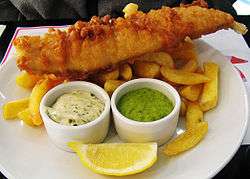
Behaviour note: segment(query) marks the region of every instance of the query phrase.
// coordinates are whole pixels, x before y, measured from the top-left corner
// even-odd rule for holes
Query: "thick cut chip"
[[[32,119],[32,117],[30,113],[29,108],[26,108],[26,109],[18,113],[17,117],[21,120],[26,124],[30,126],[34,126]]]
[[[202,73],[204,73],[202,68],[199,66],[196,71],[196,73],[204,74]]]
[[[50,74],[48,75],[44,75],[44,78],[42,79],[46,79],[47,77],[48,81],[48,88],[50,89],[62,83],[66,83],[70,80],[68,78],[55,76],[54,74]]]
[[[203,86],[202,84],[197,84],[199,85],[192,85],[183,87],[180,91],[180,95],[185,98],[191,101],[195,101],[198,100],[199,97],[202,90]]]
[[[184,71],[180,70],[172,69],[165,67],[161,67],[160,72],[161,70],[161,73],[164,77],[167,80],[178,84],[189,85],[193,85],[203,83],[210,81],[210,79],[206,76],[201,74],[189,72]]]
[[[189,72],[195,72],[197,70],[198,66],[198,64],[197,59],[190,59],[182,68],[181,66],[181,70]]]
[[[204,111],[207,111],[213,108],[217,105],[218,97],[218,81],[219,71],[219,67],[217,64],[213,63],[209,62],[211,63],[205,63],[204,66],[204,74],[211,79],[210,81],[204,84],[203,90],[201,94],[199,102],[200,102],[201,109]]]
[[[33,124],[37,126],[41,125],[43,123],[39,110],[41,100],[48,90],[59,84],[64,82],[67,79],[63,78],[57,77],[53,75],[46,75],[48,76],[44,76],[44,78],[37,83],[32,90],[30,97],[29,104],[29,111],[31,115]]]
[[[140,77],[149,78],[154,78],[159,77],[160,73],[160,65],[159,65],[156,63],[150,62],[136,61],[134,65],[135,69],[135,72],[136,76]]]
[[[40,114],[41,113],[38,113],[33,116],[32,117],[32,121],[35,126],[39,126],[43,124],[42,118]]]
[[[184,101],[182,99],[181,101],[181,105],[180,114],[181,116],[185,116],[187,108],[187,107]]]
[[[42,124],[42,120],[40,115],[39,110],[40,103],[42,98],[49,89],[49,79],[44,79],[42,80],[36,84],[32,91],[30,96],[29,109],[30,112],[32,117],[33,124],[37,125],[41,125]]]
[[[117,88],[126,81],[116,80],[107,80],[104,85],[104,89],[110,96],[116,89]]]
[[[41,79],[41,77],[37,75],[33,75],[26,72],[27,71],[22,71],[16,78],[16,84],[24,88],[29,89],[33,88],[37,82]]]
[[[180,69],[184,67],[182,66],[186,66],[184,65],[187,64],[188,61],[187,60],[177,59],[175,60],[174,61],[176,69]]]
[[[199,123],[194,127],[189,129],[183,133],[178,136],[167,144],[164,150],[164,153],[169,156],[171,156],[179,154],[192,148],[198,144],[205,136],[207,134],[208,128],[208,124],[205,120],[204,122]]]
[[[189,103],[187,108],[186,115],[186,129],[188,130],[193,128],[199,123],[203,121],[203,112],[200,108],[199,104],[195,103]]]
[[[13,119],[17,118],[17,114],[21,111],[28,107],[29,103],[29,98],[23,98],[25,99],[21,99],[13,101],[7,102],[7,103],[3,105],[3,118],[6,119]]]
[[[175,67],[174,62],[172,58],[168,53],[164,52],[156,52],[152,53],[147,53],[135,59],[136,61],[140,61],[151,62],[155,63],[161,66],[166,66],[170,68],[174,68]]]
[[[179,84],[177,84],[168,80],[164,78],[165,77],[161,75],[159,78],[160,80],[164,81],[172,86],[177,90],[178,90],[180,86],[183,86]]]
[[[132,74],[133,76],[132,71],[132,69],[129,64],[124,64],[122,65],[121,65],[119,69],[120,73],[120,77],[124,80],[127,81],[132,79]]]
[[[95,172],[101,174],[118,176],[122,176],[129,175],[141,172],[145,170],[153,165],[157,159],[157,143],[115,143],[93,144],[88,145],[77,142],[71,142],[67,145],[74,151],[75,151],[80,158],[83,165]]]
[[[124,13],[124,18],[126,18],[137,12],[138,8],[138,5],[133,3],[131,3],[127,4],[124,8],[123,11],[125,14]]]
[[[98,75],[96,78],[98,82],[101,82],[99,83],[103,84],[108,80],[115,80],[119,78],[119,70],[118,68],[112,71],[99,74]]]

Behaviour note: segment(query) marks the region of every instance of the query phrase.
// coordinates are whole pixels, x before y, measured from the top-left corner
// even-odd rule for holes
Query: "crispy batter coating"
[[[188,36],[193,39],[218,30],[231,27],[234,22],[232,15],[213,9],[209,9],[195,5],[189,6],[184,6],[175,8],[163,7],[159,10],[155,10],[145,13],[138,11],[126,19],[122,18],[112,19],[108,16],[101,18],[94,16],[90,22],[86,22],[78,21],[66,31],[56,30],[52,29],[47,33],[42,36],[24,36],[17,38],[14,42],[17,52],[17,65],[21,70],[25,70],[31,73],[52,73],[60,75],[68,75],[73,78],[82,79],[86,78],[89,74],[94,73],[102,69],[109,68],[128,59],[141,55],[145,53],[157,51],[163,48],[171,48],[176,46]]]

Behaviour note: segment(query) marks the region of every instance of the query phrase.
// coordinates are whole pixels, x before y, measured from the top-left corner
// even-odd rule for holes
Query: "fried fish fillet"
[[[198,38],[202,35],[209,34],[221,29],[233,27],[234,20],[231,15],[221,11],[195,5],[190,6],[183,6],[174,8],[164,7],[158,10],[152,10],[146,13],[139,11],[124,19],[120,17],[116,19],[111,19],[108,15],[102,18],[94,17],[88,22],[78,21],[66,31],[54,30],[52,29],[47,33],[42,36],[22,36],[15,39],[14,44],[17,51],[17,65],[19,69],[38,74],[51,73],[59,75],[68,75],[74,78],[86,78],[89,74],[97,72],[101,69],[106,69],[132,58],[150,52],[158,51],[164,48],[171,48],[176,46],[188,36],[192,39]]]

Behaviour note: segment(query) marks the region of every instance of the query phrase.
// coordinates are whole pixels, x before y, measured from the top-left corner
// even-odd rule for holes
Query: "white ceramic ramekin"
[[[177,91],[170,85],[165,82],[159,80],[146,78],[142,78],[133,80],[127,82],[118,87],[114,92],[111,99],[111,106],[113,114],[115,126],[117,132],[119,136],[123,141],[130,142],[156,142],[161,145],[167,142],[172,136],[176,129],[179,116],[180,106],[181,102],[180,97]],[[151,122],[141,122],[129,119],[121,114],[118,110],[116,105],[122,96],[130,91],[145,87],[154,89],[159,91],[165,95],[171,100],[174,105],[174,108],[170,114],[158,120]]]
[[[40,106],[40,112],[46,128],[48,134],[51,140],[60,148],[67,151],[72,151],[67,145],[68,142],[73,141],[80,141],[84,143],[99,143],[103,141],[107,134],[109,128],[110,116],[110,99],[107,93],[100,87],[92,83],[81,81],[73,81],[75,82],[70,82],[59,85],[48,91],[42,99]],[[60,124],[50,119],[46,112],[46,106],[51,106],[56,100],[60,96],[68,92],[74,91],[75,90],[83,90],[91,92],[104,102],[105,106],[104,110],[98,118],[86,124],[77,126],[68,126]]]

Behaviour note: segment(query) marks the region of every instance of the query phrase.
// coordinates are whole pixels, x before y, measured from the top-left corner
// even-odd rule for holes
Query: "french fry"
[[[210,79],[206,76],[201,74],[189,72],[187,72],[180,70],[172,69],[165,67],[162,66],[160,70],[161,72],[161,73],[166,80],[179,84],[188,85],[193,85],[203,83],[210,81]]]
[[[7,102],[7,103],[3,105],[3,118],[6,119],[13,119],[17,118],[17,114],[21,111],[28,107],[29,103],[29,98],[23,98],[25,99],[21,99],[13,101]]]
[[[204,74],[203,73],[203,69],[199,66],[196,71],[196,73]]]
[[[97,81],[101,83],[102,84],[103,84],[108,80],[115,80],[119,78],[119,69],[117,69],[119,68],[115,69],[112,71],[99,74],[98,75],[96,78],[97,78]]]
[[[188,107],[187,105],[186,118],[186,128],[187,130],[190,129],[194,128],[197,124],[203,121],[203,112],[200,108],[199,104],[195,103],[189,103]]]
[[[137,58],[136,57],[136,61],[140,61],[151,62],[155,63],[161,66],[166,66],[170,68],[174,68],[175,67],[174,62],[172,58],[168,53],[164,52],[155,52],[153,53],[147,53]]]
[[[157,63],[150,62],[136,61],[134,65],[135,69],[135,72],[136,76],[140,77],[149,78],[154,78],[159,77],[160,73],[160,65],[156,64]]]
[[[47,77],[48,81],[48,89],[50,89],[62,83],[65,83],[69,81],[69,79],[64,77],[58,77],[53,74],[48,74],[50,75],[45,75],[43,79],[46,79]]]
[[[181,86],[181,85],[170,81],[164,78],[164,76],[160,75],[159,79],[163,81],[164,81],[172,86],[177,89]]]
[[[40,103],[42,98],[49,89],[49,80],[51,79],[45,78],[37,83],[33,89],[30,96],[29,106],[29,110],[32,117],[32,120],[33,124],[38,126],[42,124],[43,122],[40,115],[39,110]]]
[[[120,66],[119,70],[120,76],[123,80],[127,81],[132,79],[132,74],[133,76],[132,71],[132,69],[129,64],[124,64]]]
[[[187,107],[184,101],[182,99],[181,101],[181,105],[180,114],[181,116],[185,116],[186,114]]]
[[[43,124],[43,121],[41,116],[40,113],[38,113],[33,116],[32,117],[32,122],[35,126],[39,126]]]
[[[218,83],[219,67],[217,64],[209,62],[210,63],[204,63],[204,74],[212,80],[204,84],[203,90],[201,94],[199,102],[202,110],[205,111],[207,111],[213,108],[217,105],[218,97]]]
[[[110,95],[114,92],[116,88],[117,88],[126,81],[116,80],[107,80],[104,85],[104,90]]]
[[[187,60],[177,59],[174,60],[175,66],[176,69],[180,69],[184,67],[183,66],[187,63]]]
[[[167,156],[171,156],[179,154],[192,148],[198,144],[205,136],[207,134],[208,128],[208,123],[205,121],[199,123],[195,126],[194,127],[187,130],[168,143],[165,147],[164,152]]]
[[[191,85],[183,87],[179,92],[181,96],[191,101],[195,101],[198,100],[199,97],[202,90],[203,85],[202,84],[199,84],[195,85]]]
[[[30,126],[34,126],[32,119],[32,117],[30,113],[29,108],[27,108],[17,114],[17,117],[21,120],[26,124]]]
[[[20,86],[21,87],[28,89],[32,89],[35,85],[41,78],[41,77],[37,75],[33,75],[26,72],[27,71],[22,71],[16,78],[16,84]]]
[[[123,12],[126,14],[124,14],[124,18],[126,18],[137,12],[138,8],[138,5],[133,3],[128,3],[130,4],[126,5],[124,9],[123,8]]]
[[[184,66],[180,68],[182,70],[188,72],[195,72],[197,70],[198,66],[198,64],[197,59],[190,59]]]

